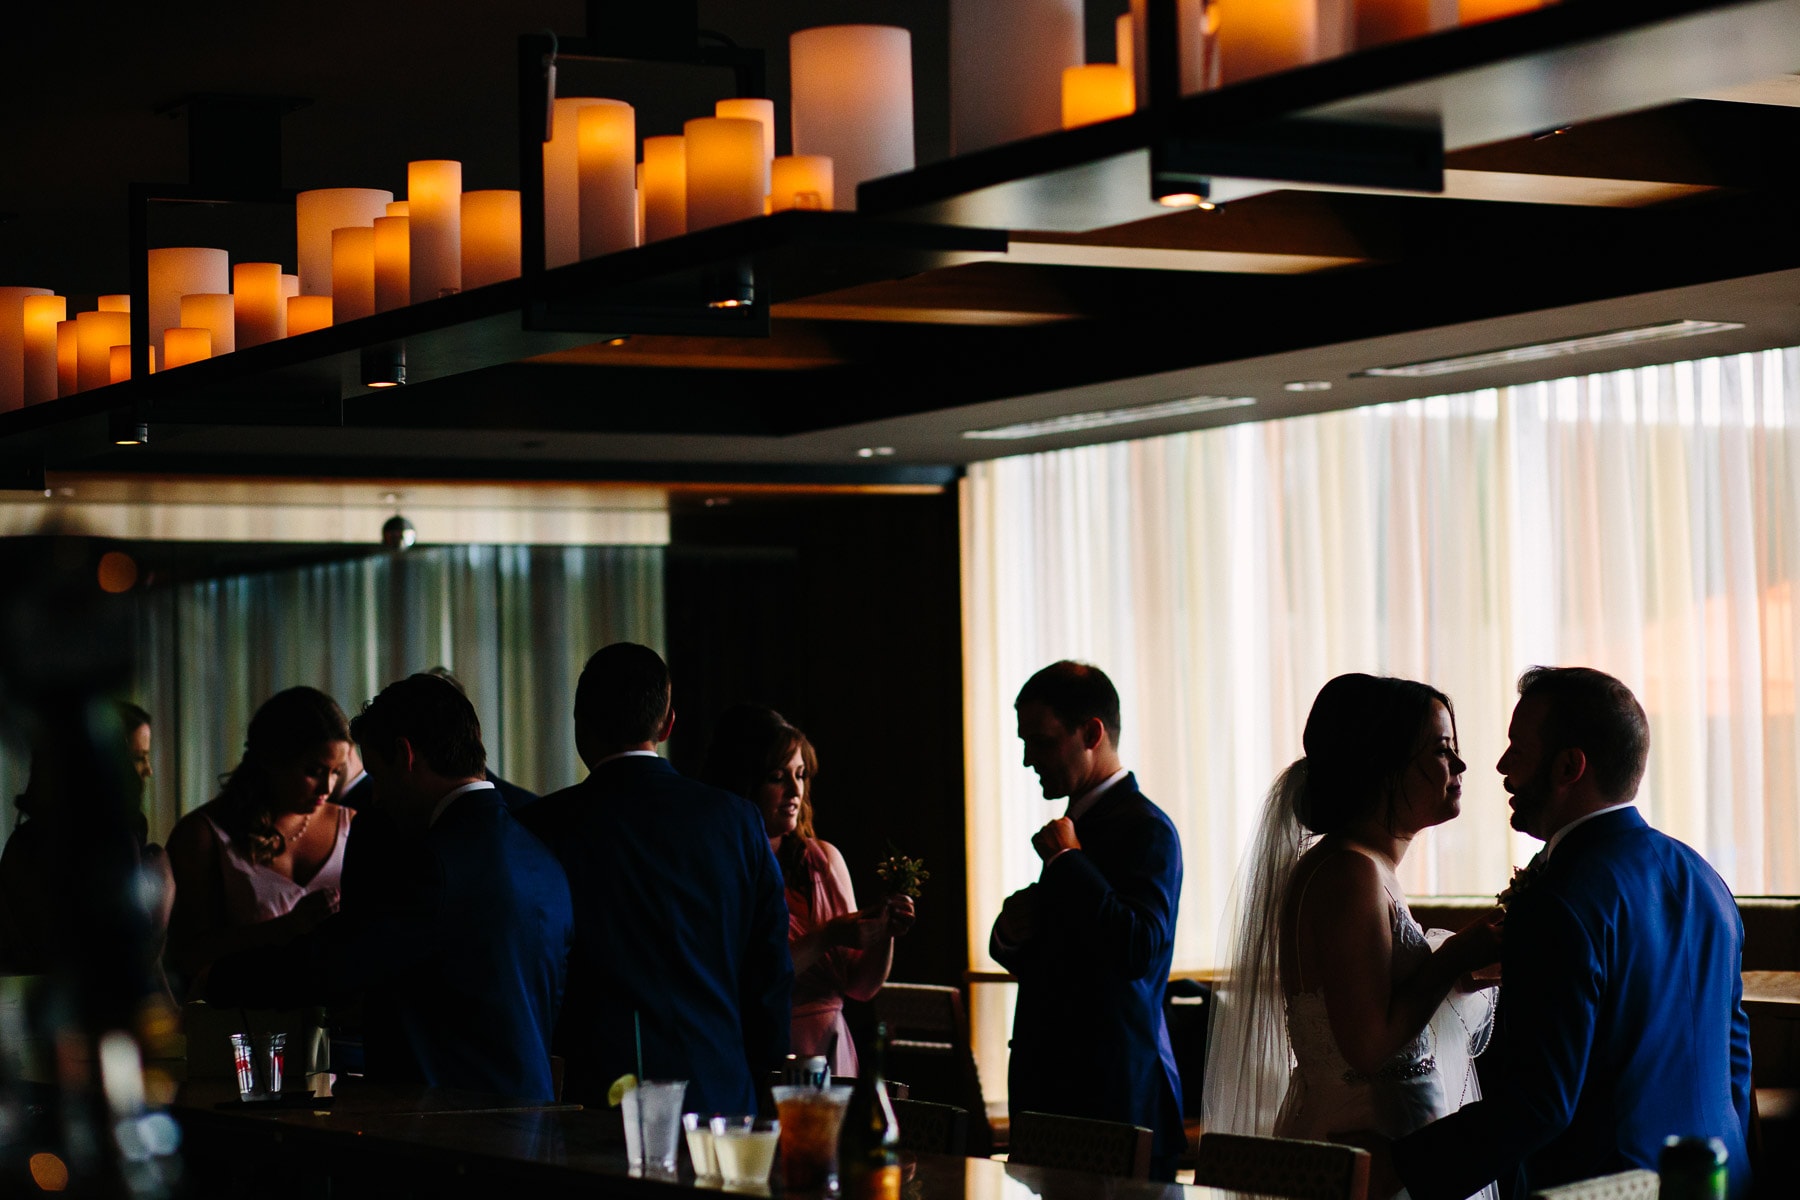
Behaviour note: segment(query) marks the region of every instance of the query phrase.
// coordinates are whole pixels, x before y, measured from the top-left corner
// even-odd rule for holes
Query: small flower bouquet
[[[1496,903],[1503,911],[1509,909],[1513,901],[1531,885],[1543,868],[1544,860],[1541,854],[1535,857],[1524,866],[1514,868],[1509,883],[1496,897]]]
[[[889,894],[906,896],[913,899],[921,898],[923,883],[930,878],[922,859],[909,858],[896,853],[876,864],[876,873],[884,884]]]

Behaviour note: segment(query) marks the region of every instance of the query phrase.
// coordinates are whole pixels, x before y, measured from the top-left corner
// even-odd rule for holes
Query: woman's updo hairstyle
[[[1334,677],[1318,692],[1303,734],[1305,782],[1294,794],[1294,815],[1305,828],[1318,835],[1338,834],[1386,805],[1390,822],[1400,775],[1418,753],[1422,731],[1430,715],[1432,702],[1442,703],[1454,721],[1454,709],[1447,695],[1419,681],[1354,673]]]
[[[224,779],[216,810],[221,824],[233,838],[247,838],[253,861],[266,865],[285,851],[285,837],[276,829],[268,795],[269,774],[295,762],[325,742],[351,741],[348,721],[335,700],[314,688],[301,686],[281,691],[260,705],[250,723],[240,764]]]

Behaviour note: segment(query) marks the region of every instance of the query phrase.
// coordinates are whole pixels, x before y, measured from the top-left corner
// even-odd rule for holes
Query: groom
[[[1592,669],[1537,667],[1524,673],[1500,770],[1511,799],[1513,827],[1548,843],[1515,883],[1507,910],[1500,1011],[1506,1054],[1496,1093],[1394,1143],[1394,1165],[1413,1200],[1462,1200],[1498,1177],[1503,1197],[1636,1167],[1655,1169],[1665,1137],[1719,1137],[1729,1152],[1730,1196],[1746,1196],[1750,1180],[1746,1144],[1751,1099],[1748,1024],[1741,1002],[1742,924],[1727,885],[1694,850],[1650,828],[1631,804],[1644,770],[1649,742],[1645,713],[1624,683]]]

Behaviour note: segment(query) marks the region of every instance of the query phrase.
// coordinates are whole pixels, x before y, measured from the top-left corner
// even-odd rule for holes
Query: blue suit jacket
[[[1180,1081],[1164,1018],[1163,999],[1169,975],[1183,868],[1179,837],[1168,817],[1139,791],[1134,776],[1127,776],[1103,795],[1075,824],[1081,848],[1058,856],[1030,889],[1035,895],[1032,936],[1023,946],[1009,947],[994,932],[990,953],[1019,979],[1009,1066],[1009,1108],[1133,1123],[1154,1131],[1153,1155],[1162,1159],[1185,1146]]]
[[[1395,1143],[1395,1162],[1414,1200],[1460,1200],[1494,1178],[1523,1197],[1528,1191],[1631,1168],[1655,1168],[1666,1135],[1721,1137],[1730,1153],[1731,1196],[1745,1196],[1750,1181],[1746,1145],[1750,1106],[1749,1026],[1741,1003],[1742,923],[1727,885],[1694,850],[1650,828],[1634,807],[1597,817],[1570,831],[1533,881],[1508,906],[1499,1012],[1505,1053],[1501,1083],[1490,1097]]]
[[[735,795],[686,779],[659,757],[631,756],[604,762],[582,783],[541,799],[521,817],[556,852],[568,873],[575,904],[576,938],[558,1047],[568,1060],[565,1095],[578,1103],[602,1104],[612,1079],[638,1070],[633,1015],[641,1025],[643,1071],[651,1078],[689,1080],[685,1108],[703,1112],[755,1112],[761,1083],[787,1052],[793,971],[788,949],[788,917],[781,874],[757,810]]]
[[[290,945],[233,955],[214,964],[206,994],[208,1003],[268,1007],[347,1000],[366,990],[368,1003],[390,1017],[366,1029],[365,1056],[368,1078],[474,1090],[536,1102],[552,1098],[548,1048],[563,990],[573,922],[568,884],[553,855],[508,813],[497,790],[483,789],[457,797],[419,841],[405,843],[390,865],[393,884],[360,910],[341,912]]]

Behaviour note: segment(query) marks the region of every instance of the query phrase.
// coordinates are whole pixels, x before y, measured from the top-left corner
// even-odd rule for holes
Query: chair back
[[[1148,1128],[1122,1123],[1030,1112],[1018,1112],[1011,1115],[1008,1161],[1015,1164],[1073,1170],[1140,1179],[1148,1179],[1153,1135]]]
[[[1532,1200],[1656,1200],[1659,1190],[1659,1177],[1656,1172],[1645,1169],[1635,1169],[1531,1192]]]
[[[1355,1147],[1325,1142],[1205,1132],[1200,1139],[1195,1168],[1195,1184],[1297,1200],[1366,1200],[1370,1165],[1369,1153]]]
[[[895,1098],[891,1100],[899,1127],[901,1149],[917,1153],[929,1153],[962,1156],[967,1153],[968,1112],[960,1107],[924,1101]]]
[[[908,1080],[913,1098],[957,1106],[966,1112],[966,1151],[981,1157],[994,1151],[994,1135],[970,1045],[968,1021],[960,988],[934,985],[887,982],[873,999],[876,1020],[888,1026],[887,1065],[890,1075]]]

